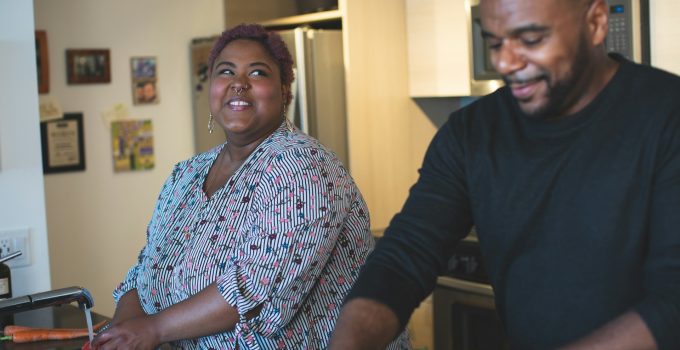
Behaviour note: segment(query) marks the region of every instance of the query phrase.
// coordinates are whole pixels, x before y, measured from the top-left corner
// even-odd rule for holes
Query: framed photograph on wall
[[[76,171],[81,171],[85,170],[85,155],[83,129],[83,117],[82,113],[66,113],[62,119],[58,119],[42,122],[40,125],[42,149],[43,173],[47,174],[54,173]]]
[[[155,104],[159,102],[157,82],[157,68],[156,57],[150,57],[131,57],[131,80],[132,86],[133,102],[135,105],[148,104]]]
[[[111,81],[110,64],[110,51],[107,49],[66,49],[67,75],[67,80],[68,84],[79,84],[108,83]]]
[[[40,94],[45,94],[49,92],[49,65],[47,45],[47,38],[46,31],[41,30],[35,31],[36,59],[37,72],[38,84],[38,90]]]

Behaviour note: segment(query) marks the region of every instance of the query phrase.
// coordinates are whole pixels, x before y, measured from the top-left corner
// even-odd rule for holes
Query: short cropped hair
[[[286,45],[278,34],[272,31],[268,31],[260,25],[256,24],[241,24],[224,31],[215,43],[210,53],[208,61],[210,73],[212,72],[213,66],[217,57],[220,53],[230,42],[241,39],[252,40],[260,43],[271,56],[278,63],[281,79],[281,84],[288,87],[288,93],[285,97],[285,105],[288,106],[292,100],[291,85],[294,79],[293,66],[293,59]]]

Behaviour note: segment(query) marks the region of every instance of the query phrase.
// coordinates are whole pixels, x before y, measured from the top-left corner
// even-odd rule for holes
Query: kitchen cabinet
[[[385,0],[339,0],[337,10],[301,15],[295,12],[295,1],[281,0],[254,1],[250,0],[225,0],[226,18],[225,23],[227,27],[244,22],[258,22],[273,28],[291,27],[307,24],[306,19],[315,27],[333,27],[342,28],[345,75],[349,168],[368,205],[371,217],[371,227],[374,234],[380,235],[394,214],[400,210],[409,189],[416,177],[418,164],[422,158],[422,147],[418,147],[418,154],[414,154],[413,138],[419,136],[419,130],[426,130],[425,142],[429,141],[431,133],[427,125],[414,128],[413,119],[417,109],[408,94],[408,78],[404,71],[407,65],[406,54],[406,15],[403,1]]]
[[[336,24],[339,26],[342,16],[338,8],[338,3],[331,1],[315,1],[319,7],[316,12],[302,12],[306,10],[300,6],[301,1],[289,0],[260,0],[256,1],[240,0],[225,0],[224,4],[225,12],[225,23],[226,29],[242,23],[259,23],[267,27],[294,27],[299,25],[320,24]],[[306,1],[307,4],[313,1]]]
[[[469,41],[471,26],[468,17],[469,11],[466,0],[405,0],[407,17],[409,94],[413,97],[475,96],[470,85],[471,49]]]

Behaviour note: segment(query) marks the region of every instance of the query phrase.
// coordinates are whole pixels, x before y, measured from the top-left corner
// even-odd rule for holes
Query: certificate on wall
[[[85,169],[85,163],[82,113],[70,113],[64,115],[63,119],[52,120],[41,123],[41,131],[43,162],[43,173],[51,173],[71,171],[81,171]]]

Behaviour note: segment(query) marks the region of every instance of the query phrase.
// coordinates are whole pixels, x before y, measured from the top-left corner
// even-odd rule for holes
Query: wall
[[[114,308],[111,292],[133,263],[145,241],[145,230],[160,188],[175,163],[193,155],[192,107],[189,65],[189,45],[192,38],[218,34],[223,28],[223,4],[221,0],[186,1],[182,0],[72,0],[68,1],[34,0],[36,28],[47,30],[50,65],[50,95],[59,100],[65,112],[83,112],[87,171],[45,175],[45,191],[52,283],[53,288],[80,285],[89,289],[95,298],[95,311],[112,316]],[[152,118],[156,164],[152,171],[113,173],[110,129],[101,114],[119,103],[128,107],[130,118]],[[110,84],[80,85],[66,85],[65,52],[67,48],[110,48],[112,80]],[[156,56],[160,104],[132,106],[130,60],[131,56]]]
[[[680,42],[678,39],[680,36],[680,26],[677,25],[678,17],[680,10],[680,2],[676,0],[650,0],[650,17],[651,55],[652,65],[667,70],[676,74],[680,74]]]
[[[0,72],[0,151],[0,229],[28,228],[32,253],[32,264],[28,267],[12,268],[13,295],[18,296],[50,289],[50,275],[42,175],[42,167],[40,150],[37,81],[35,65],[35,47],[33,23],[33,4],[29,1],[0,0]]]

